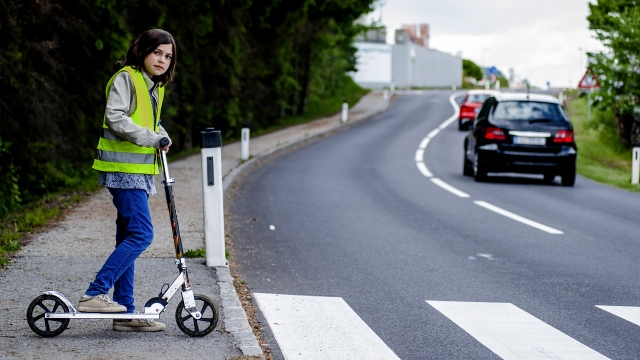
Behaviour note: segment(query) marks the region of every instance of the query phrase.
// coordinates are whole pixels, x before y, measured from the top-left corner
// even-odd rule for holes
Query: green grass
[[[196,249],[192,249],[188,250],[184,253],[184,257],[187,258],[197,258],[202,257],[202,258],[206,257],[206,250],[203,248],[200,248]],[[229,260],[229,252],[225,250],[225,258]]]
[[[320,96],[316,95],[310,95],[308,102],[306,114],[295,116],[288,116],[280,120],[273,125],[266,128],[251,130],[251,136],[255,137],[276,131],[291,126],[307,123],[317,119],[333,115],[341,111],[343,102],[346,98],[350,108],[356,104],[362,97],[371,91],[358,86],[350,77],[344,81],[344,85],[331,95]],[[173,150],[168,153],[168,161],[172,162],[196,153],[200,153],[200,148],[196,146],[187,150]],[[240,133],[232,137],[227,134],[223,136],[223,146],[240,140]]]
[[[255,137],[276,131],[288,127],[306,123],[325,117],[331,116],[341,111],[343,102],[346,98],[350,108],[356,104],[362,97],[370,92],[370,90],[361,88],[355,83],[351,81],[344,87],[338,91],[334,95],[321,97],[310,97],[307,107],[307,112],[302,115],[285,117],[269,127],[261,129],[251,130],[251,137]],[[168,161],[172,162],[197,153],[202,150],[196,146],[186,150],[174,150],[168,153]],[[240,134],[233,136],[223,136],[223,146],[240,140]]]
[[[206,257],[206,252],[204,248],[199,248],[197,249],[191,249],[184,252],[184,257],[187,258],[191,258]]]
[[[614,120],[614,115],[610,111],[602,112],[594,107],[591,108],[591,120],[587,122],[587,97],[573,97],[566,106],[574,127],[576,143],[578,147],[577,172],[586,177],[599,182],[622,189],[636,192],[640,192],[640,185],[631,185],[631,164],[632,150],[623,146],[620,141],[614,127],[610,125]]]
[[[4,218],[0,223],[0,268],[8,263],[8,259],[13,252],[20,250],[21,246],[20,241],[24,236],[39,230],[52,218],[57,216],[65,209],[83,199],[88,193],[86,189],[67,193],[52,194],[37,202],[23,207],[17,211]],[[92,189],[98,185],[90,187]]]
[[[363,96],[371,91],[367,89],[363,89],[349,78],[341,88],[332,95],[320,96],[310,96],[308,101],[306,114],[295,116],[289,116],[282,119],[275,124],[267,128],[254,131],[252,129],[252,136],[257,136],[275,131],[287,127],[305,123],[321,118],[333,115],[341,111],[343,102],[346,98],[350,108],[356,104]]]

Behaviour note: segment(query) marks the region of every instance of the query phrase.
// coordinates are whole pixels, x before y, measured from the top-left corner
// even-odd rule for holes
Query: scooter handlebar
[[[160,147],[166,147],[170,142],[169,138],[165,137],[161,138],[161,139],[159,143]]]

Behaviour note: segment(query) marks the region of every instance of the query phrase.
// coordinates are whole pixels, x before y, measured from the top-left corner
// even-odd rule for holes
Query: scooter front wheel
[[[47,319],[45,315],[48,313],[64,313],[69,311],[67,306],[65,303],[55,296],[49,295],[41,295],[32,301],[27,310],[27,319],[29,327],[37,334],[43,337],[54,337],[62,333],[67,327],[69,323],[69,319]]]
[[[207,335],[213,331],[217,325],[219,314],[217,307],[211,299],[203,295],[195,294],[194,296],[196,307],[202,315],[200,319],[196,319],[184,308],[184,301],[181,301],[178,305],[176,309],[175,317],[177,324],[181,331],[190,336],[197,337],[201,337]]]

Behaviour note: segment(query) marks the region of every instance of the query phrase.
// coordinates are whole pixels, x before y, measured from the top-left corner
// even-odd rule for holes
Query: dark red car
[[[477,113],[485,100],[492,96],[495,96],[500,93],[499,91],[485,90],[470,90],[464,98],[461,104],[458,122],[458,130],[467,130],[471,128]]]

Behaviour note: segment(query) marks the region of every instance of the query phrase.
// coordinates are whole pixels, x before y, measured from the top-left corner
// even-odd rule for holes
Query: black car
[[[575,182],[577,149],[574,139],[573,127],[563,107],[555,97],[549,95],[516,93],[503,93],[487,99],[483,104],[474,123],[474,128],[464,140],[464,175],[471,176],[477,181],[485,180],[488,172],[506,172],[543,174],[545,181],[553,181],[554,177],[560,174],[562,186],[573,186]]]

